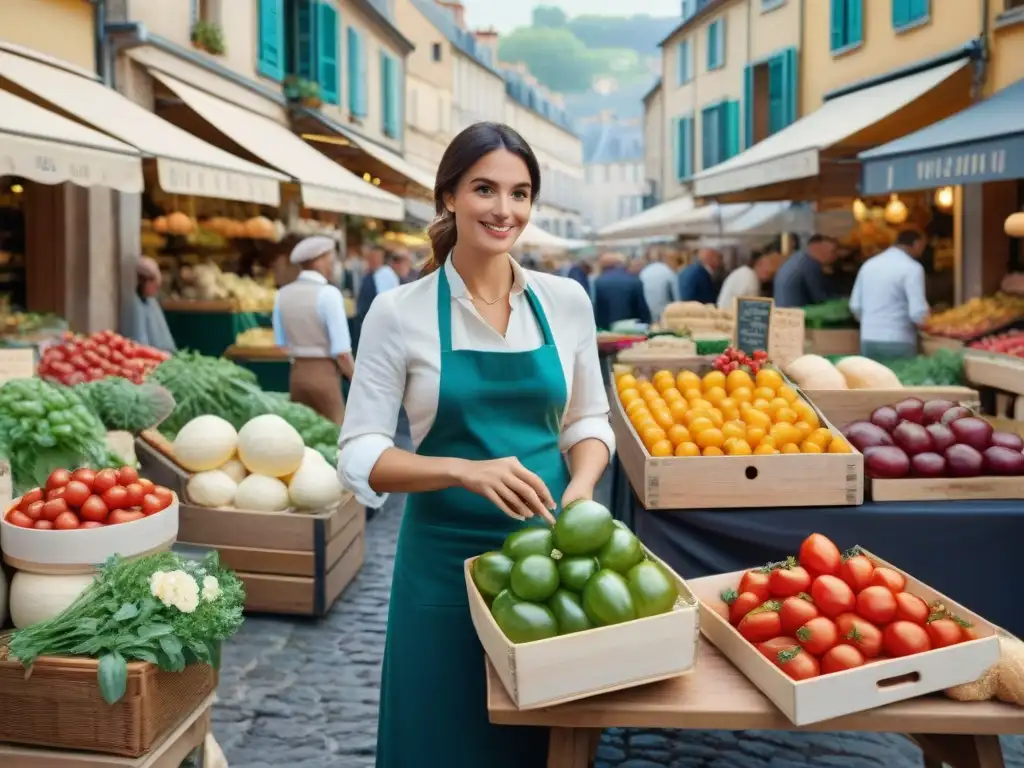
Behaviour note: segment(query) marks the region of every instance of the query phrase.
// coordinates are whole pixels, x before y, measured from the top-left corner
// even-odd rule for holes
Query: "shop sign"
[[[35,375],[35,351],[31,348],[9,348],[0,350],[0,384],[16,379],[31,378]]]
[[[22,176],[42,184],[55,184],[70,182],[86,187],[102,186],[128,193],[142,192],[143,186],[141,159],[136,155],[102,151],[81,147],[5,134],[0,148],[0,175]]]
[[[769,347],[772,313],[774,302],[769,298],[747,297],[737,297],[734,301],[734,314],[735,320],[733,346],[737,349],[749,355],[753,355],[758,349],[767,352]]]
[[[978,142],[955,148],[941,148],[934,151],[917,152],[894,158],[864,161],[862,194],[869,195],[945,186],[1024,178],[1024,135],[1014,137],[984,142]]]

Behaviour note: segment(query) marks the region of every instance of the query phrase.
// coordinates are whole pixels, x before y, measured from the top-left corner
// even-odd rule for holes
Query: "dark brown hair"
[[[540,193],[541,175],[538,161],[533,151],[523,137],[507,125],[491,122],[480,122],[466,128],[454,138],[444,153],[437,172],[434,193],[436,216],[428,231],[432,246],[432,254],[421,274],[426,275],[440,267],[457,242],[457,231],[454,215],[447,210],[444,199],[446,195],[453,195],[465,174],[481,159],[492,152],[503,149],[519,157],[526,164],[531,180],[531,198],[535,202]]]

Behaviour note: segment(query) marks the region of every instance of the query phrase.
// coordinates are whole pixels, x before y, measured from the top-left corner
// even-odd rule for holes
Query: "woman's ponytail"
[[[427,275],[441,267],[456,244],[457,240],[457,229],[454,214],[443,208],[443,213],[434,220],[428,230],[428,235],[431,241],[432,249],[431,257],[421,272],[421,276]]]

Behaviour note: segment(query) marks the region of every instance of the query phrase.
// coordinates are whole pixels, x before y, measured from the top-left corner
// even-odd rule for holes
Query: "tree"
[[[508,63],[524,62],[533,76],[546,87],[556,92],[569,93],[584,91],[590,88],[594,72],[594,61],[583,42],[567,30],[531,27],[518,29],[501,39],[499,45],[499,59]]]
[[[568,21],[566,14],[560,7],[554,6],[539,6],[534,9],[532,17],[532,26],[535,28],[551,28],[555,29],[564,28]]]

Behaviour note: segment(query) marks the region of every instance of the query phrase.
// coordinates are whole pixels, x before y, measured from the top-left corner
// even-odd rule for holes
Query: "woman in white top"
[[[742,265],[731,272],[724,281],[719,293],[717,304],[719,309],[732,311],[735,297],[757,297],[761,295],[763,284],[771,281],[780,264],[781,259],[780,248],[776,243],[752,255],[749,265]]]
[[[508,126],[482,122],[465,129],[448,147],[436,176],[435,201],[437,216],[430,230],[434,257],[420,280],[377,296],[367,315],[340,442],[339,476],[365,505],[379,507],[389,492],[408,493],[395,563],[382,683],[377,752],[377,768],[421,768],[425,759],[450,768],[519,768],[545,764],[547,730],[491,726],[486,709],[483,653],[470,619],[462,565],[466,559],[500,547],[506,535],[523,527],[551,525],[560,504],[591,496],[615,446],[597,354],[595,322],[589,296],[576,281],[522,269],[508,254],[529,221],[541,184],[538,160],[524,140]],[[405,405],[416,454],[395,448],[393,440],[399,408]]]

